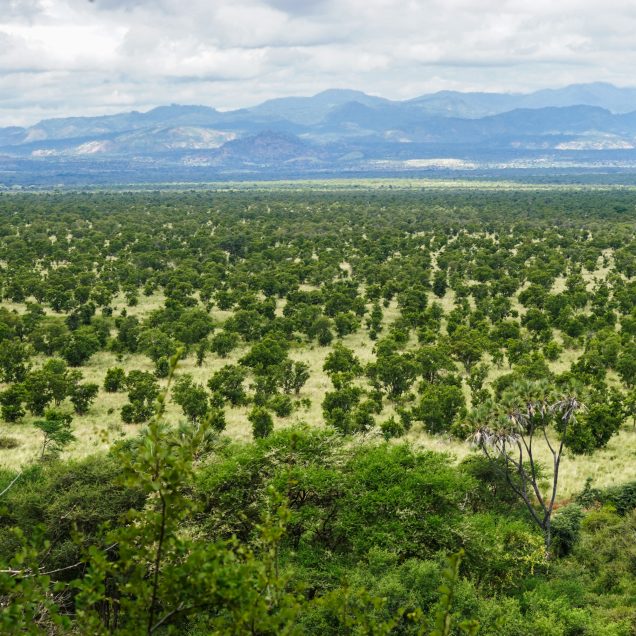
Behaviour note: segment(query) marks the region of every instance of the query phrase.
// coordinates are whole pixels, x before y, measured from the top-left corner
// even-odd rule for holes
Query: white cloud
[[[527,90],[576,82],[603,80],[623,85],[632,84],[636,58],[636,5],[626,1],[608,0],[602,4],[588,0],[479,0],[198,0],[24,0],[0,0],[0,124],[30,123],[45,116],[102,113],[174,102],[207,104],[224,109],[250,105],[267,98],[296,94],[311,94],[330,87],[350,87],[397,99],[445,88],[464,90]]]

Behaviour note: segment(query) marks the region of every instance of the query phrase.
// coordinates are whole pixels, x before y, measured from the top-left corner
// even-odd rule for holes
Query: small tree
[[[228,400],[234,406],[244,404],[246,400],[246,395],[243,383],[246,377],[246,373],[242,368],[235,365],[226,365],[218,371],[215,372],[208,382],[209,389],[220,397],[221,401]]]
[[[378,302],[375,302],[370,313],[369,317],[366,322],[366,325],[370,332],[370,338],[374,341],[377,337],[378,333],[382,330],[383,312]]]
[[[621,395],[616,389],[608,389],[604,387],[591,391],[586,397],[586,410],[573,423],[568,441],[568,446],[575,454],[592,454],[595,450],[605,447],[613,435],[618,432],[626,416],[626,412]]]
[[[521,498],[533,519],[543,532],[547,553],[550,552],[552,537],[551,522],[558,489],[559,471],[563,452],[576,422],[576,414],[583,406],[576,396],[568,395],[555,399],[537,387],[529,386],[522,390],[523,397],[509,400],[507,406],[483,411],[484,418],[479,418],[472,439],[482,450],[487,458],[503,473],[510,488]],[[541,476],[536,454],[537,444],[542,441],[546,444],[553,459],[551,485],[547,494],[543,493],[540,486]],[[550,438],[551,429],[558,435],[556,440]]]
[[[209,342],[206,340],[201,340],[197,346],[196,353],[196,363],[198,367],[202,366],[209,348]]]
[[[355,355],[353,351],[340,343],[336,343],[331,351],[326,357],[322,370],[330,376],[335,373],[340,373],[344,372],[359,375],[362,371],[362,367],[360,361]]]
[[[46,375],[48,386],[53,398],[55,405],[59,406],[64,399],[71,394],[73,388],[81,379],[82,375],[79,370],[69,370],[65,361],[58,358],[51,358],[43,365],[42,370]]]
[[[451,357],[447,347],[431,344],[425,344],[418,349],[415,354],[417,363],[419,368],[419,372],[428,383],[437,383],[446,375],[450,373],[456,373],[457,368]]]
[[[74,407],[75,413],[79,415],[83,415],[86,413],[97,396],[99,388],[97,384],[93,383],[87,383],[85,384],[77,384],[71,389],[70,400]]]
[[[352,312],[338,313],[334,319],[334,323],[336,331],[339,337],[343,337],[356,332],[360,326],[360,321]]]
[[[248,415],[248,419],[252,425],[253,436],[255,439],[264,438],[270,435],[273,430],[273,420],[269,412],[263,407],[255,406]]]
[[[445,295],[447,288],[447,278],[446,271],[439,270],[435,273],[432,286],[432,290],[437,297],[441,298]]]
[[[287,344],[284,340],[276,338],[272,336],[267,336],[266,338],[254,344],[250,351],[239,361],[243,365],[249,367],[257,374],[267,374],[271,368],[281,364],[287,358]]]
[[[409,389],[417,376],[419,368],[412,354],[402,354],[390,352],[392,353],[378,353],[377,362],[367,365],[367,374],[375,386],[384,388],[392,399],[396,399]]]
[[[470,329],[461,324],[453,333],[449,341],[451,351],[455,358],[464,365],[467,373],[470,373],[472,366],[480,360],[486,347],[486,344],[483,337],[478,331]]]
[[[624,384],[629,388],[633,388],[636,383],[636,348],[632,346],[622,352],[617,361],[616,369]]]
[[[164,379],[168,377],[170,368],[169,363],[169,359],[165,356],[161,356],[155,363],[155,367],[154,374],[157,378]]]
[[[460,386],[449,384],[430,384],[423,387],[421,400],[416,410],[417,418],[422,421],[427,431],[434,434],[450,431],[455,419],[464,416],[466,412],[465,405],[465,399]]]
[[[296,361],[286,360],[281,366],[281,385],[286,394],[293,392],[297,395],[310,377],[309,366],[307,363]]]
[[[332,321],[326,316],[319,316],[311,325],[308,330],[308,335],[311,339],[316,338],[320,346],[327,346],[333,341],[333,333],[331,329],[332,325]]]
[[[106,392],[113,393],[123,390],[125,388],[126,378],[125,370],[120,367],[114,367],[107,370],[104,382],[104,389]]]
[[[40,458],[41,460],[54,458],[58,456],[64,448],[76,439],[71,428],[72,416],[57,409],[47,409],[44,420],[39,420],[34,422],[34,426],[42,432],[43,436]]]
[[[215,353],[221,358],[225,358],[235,349],[239,342],[239,337],[235,332],[222,331],[212,337],[209,347],[211,351]]]
[[[128,375],[126,382],[128,392],[129,404],[122,406],[122,419],[127,423],[138,423],[146,421],[155,413],[156,406],[155,401],[159,394],[159,387],[153,375],[147,372],[137,370],[133,370]]]
[[[71,366],[80,366],[86,362],[95,353],[100,349],[100,341],[91,326],[82,326],[72,333],[62,351],[62,355],[66,361]]]
[[[0,401],[2,417],[6,422],[18,422],[25,414],[23,403],[26,398],[26,393],[23,385],[18,383],[11,385],[4,391],[0,395]]]
[[[355,410],[359,403],[363,392],[361,388],[346,382],[340,384],[335,391],[326,393],[322,404],[323,414],[326,423],[332,426],[343,435],[346,435],[357,431],[354,419]]]
[[[282,394],[277,394],[269,399],[268,405],[278,417],[286,418],[293,412],[293,404],[291,399],[288,395]]]
[[[48,374],[44,371],[40,369],[28,373],[23,383],[25,394],[25,400],[27,407],[33,415],[40,416],[44,414],[45,409],[53,399],[53,393],[50,386]]]
[[[0,380],[4,382],[19,382],[23,380],[28,372],[29,364],[29,353],[26,345],[17,339],[3,341],[0,350]]]
[[[160,358],[172,356],[177,350],[177,344],[174,339],[158,328],[150,328],[145,330],[140,334],[138,342],[138,349],[150,357],[152,361],[156,363]]]
[[[481,390],[486,379],[490,368],[488,364],[481,363],[472,367],[467,378],[467,382],[473,394]]]
[[[225,430],[227,424],[225,416],[225,412],[222,408],[211,407],[208,411],[206,418],[206,421],[214,432],[220,433]]]
[[[206,416],[208,409],[208,393],[202,385],[194,383],[191,375],[186,374],[176,380],[173,387],[172,394],[174,402],[180,406],[184,414],[191,422],[195,423],[202,420]]]

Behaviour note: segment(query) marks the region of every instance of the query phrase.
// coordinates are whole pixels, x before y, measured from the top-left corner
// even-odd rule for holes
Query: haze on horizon
[[[351,88],[393,99],[404,99],[443,89],[523,92],[581,82],[604,81],[621,86],[634,85],[633,70],[636,66],[636,4],[613,0],[600,4],[588,0],[548,2],[449,0],[221,0],[193,0],[187,4],[173,0],[0,0],[0,125],[31,124],[45,117],[104,114],[129,110],[145,110],[166,103],[196,103],[227,109],[250,106],[270,98],[313,94],[329,88]]]

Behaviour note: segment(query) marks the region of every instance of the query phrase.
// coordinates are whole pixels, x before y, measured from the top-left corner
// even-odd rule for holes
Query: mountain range
[[[223,112],[207,106],[173,105],[157,107],[147,112],[132,112],[96,117],[71,117],[44,120],[30,127],[0,127],[0,185],[103,183],[127,183],[157,181],[192,181],[318,174],[367,173],[395,173],[417,170],[464,170],[530,167],[553,170],[565,167],[636,168],[636,89],[592,82],[525,94],[443,91],[403,101],[391,100],[352,90],[327,90],[311,97],[293,97],[270,100],[254,107]]]

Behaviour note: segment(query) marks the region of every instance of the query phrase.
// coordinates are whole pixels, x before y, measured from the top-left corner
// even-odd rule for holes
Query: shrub
[[[404,435],[405,431],[403,424],[395,419],[393,416],[388,419],[384,421],[380,424],[380,428],[383,436],[387,441],[392,438],[398,438]]]
[[[583,512],[581,506],[577,504],[571,504],[559,510],[552,520],[553,549],[555,555],[562,556],[568,555],[580,538],[581,526],[581,522],[583,518]]]
[[[120,391],[125,387],[126,377],[124,369],[120,367],[112,367],[107,370],[104,382],[104,390],[107,392],[112,393]]]
[[[167,357],[163,356],[156,361],[155,365],[155,369],[154,373],[157,378],[167,378],[169,374],[170,365]]]
[[[592,477],[587,477],[584,488],[575,498],[575,502],[581,506],[588,509],[594,507],[596,503],[600,503],[601,499],[601,490],[592,486]]]
[[[270,407],[278,417],[288,417],[293,411],[293,404],[291,398],[287,395],[274,395],[269,401],[269,405]]]
[[[81,460],[43,464],[27,470],[2,500],[8,505],[0,530],[0,559],[11,559],[15,551],[15,545],[9,523],[28,532],[39,526],[53,540],[49,549],[41,555],[39,565],[48,570],[77,565],[54,575],[54,579],[70,580],[81,574],[83,565],[77,564],[81,559],[82,544],[87,545],[99,534],[101,525],[107,521],[115,522],[122,513],[143,504],[143,496],[137,489],[124,486],[119,478],[122,472],[122,466],[111,456],[94,456]]]
[[[629,514],[632,510],[636,509],[636,481],[632,481],[621,485],[608,488],[601,492],[602,502],[612,504],[615,508],[617,513],[623,516]]]
[[[624,516],[628,514],[636,508],[636,481],[628,482],[624,484],[602,489],[592,487],[592,478],[587,478],[584,489],[577,495],[575,499],[578,504],[586,508],[592,508],[596,505],[611,505],[619,515]]]
[[[256,406],[252,410],[248,415],[248,419],[252,424],[253,437],[256,439],[260,438],[264,438],[270,435],[273,430],[273,421],[271,416],[265,408]]]

